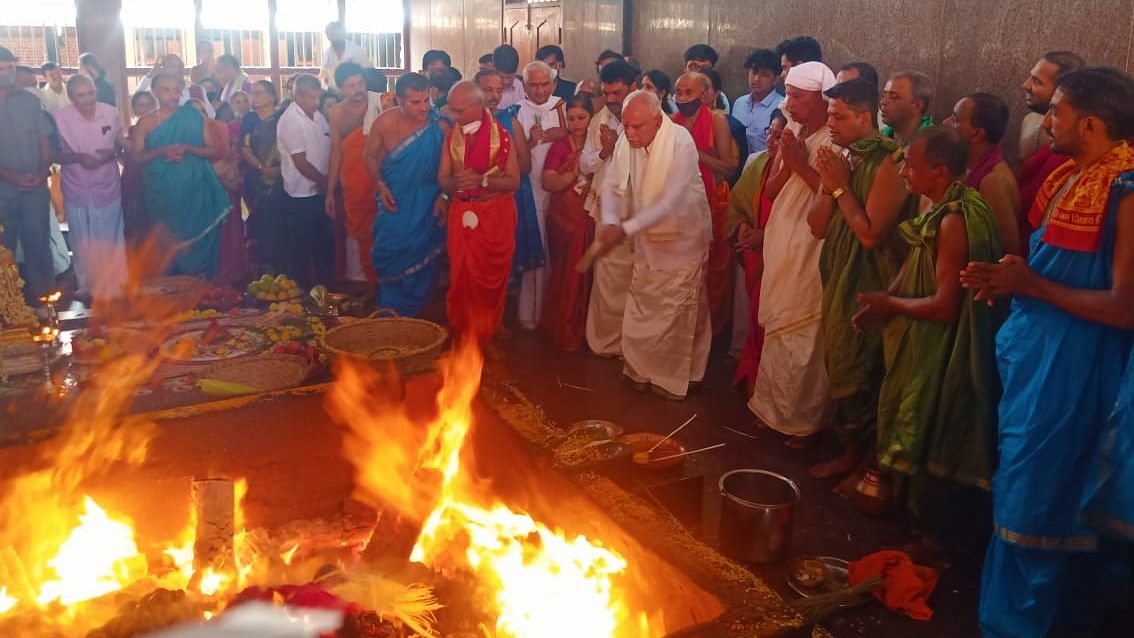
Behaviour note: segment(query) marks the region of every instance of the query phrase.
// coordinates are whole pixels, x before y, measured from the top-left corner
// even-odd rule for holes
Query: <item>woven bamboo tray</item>
[[[367,318],[345,324],[328,330],[321,340],[324,348],[332,355],[364,360],[380,369],[392,361],[401,375],[408,376],[434,370],[449,333],[438,324],[426,320],[401,317],[391,310],[383,309],[373,313]]]
[[[303,357],[279,354],[266,354],[261,356],[239,359],[214,364],[198,374],[197,379],[209,379],[238,384],[249,387],[253,392],[266,392],[290,388],[301,385],[308,375],[310,367]]]

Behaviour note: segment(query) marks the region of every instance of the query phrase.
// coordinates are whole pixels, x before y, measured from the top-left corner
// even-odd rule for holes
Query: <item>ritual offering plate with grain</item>
[[[162,356],[173,362],[194,364],[212,363],[255,354],[264,349],[267,344],[267,338],[261,330],[255,328],[239,326],[226,326],[213,321],[206,328],[183,331],[171,336],[161,344],[159,351]]]
[[[791,561],[787,575],[788,584],[798,593],[805,598],[838,593],[851,588],[848,573],[848,561],[839,558],[824,556],[803,556]],[[871,600],[871,595],[864,591],[861,595],[842,603],[840,607],[852,607]]]

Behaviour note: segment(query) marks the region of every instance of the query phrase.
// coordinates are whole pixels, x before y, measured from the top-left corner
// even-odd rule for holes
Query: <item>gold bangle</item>
[[[846,187],[840,187],[830,192],[830,196],[831,196],[833,200],[837,201],[841,196],[847,192]]]

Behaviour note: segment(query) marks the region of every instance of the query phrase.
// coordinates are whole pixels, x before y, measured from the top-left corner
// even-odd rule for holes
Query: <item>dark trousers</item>
[[[55,280],[50,247],[50,195],[46,186],[29,191],[22,191],[10,195],[0,194],[0,224],[4,229],[2,235],[3,246],[13,251],[18,243],[22,246],[25,284],[24,297],[34,306],[38,306],[38,298],[54,289]]]
[[[295,198],[290,196],[286,197],[283,221],[283,244],[286,248],[287,275],[307,288],[316,283],[333,284],[333,228],[331,219],[325,214],[325,198],[322,194],[309,197]]]

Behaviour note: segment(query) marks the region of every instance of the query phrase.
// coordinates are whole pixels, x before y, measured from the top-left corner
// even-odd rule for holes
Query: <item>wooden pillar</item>
[[[93,52],[107,72],[107,80],[113,84],[117,91],[117,102],[120,113],[125,119],[129,118],[129,94],[127,82],[125,44],[123,27],[120,18],[121,0],[75,0],[76,8],[76,28],[80,52]]]
[[[276,22],[277,4],[276,0],[268,0],[269,12],[269,24],[268,31],[269,49],[270,79],[276,86],[278,95],[282,98],[284,90],[284,85],[281,78],[279,49],[280,45],[279,38],[279,32]]]

